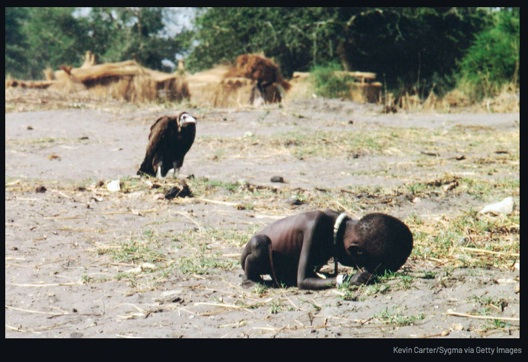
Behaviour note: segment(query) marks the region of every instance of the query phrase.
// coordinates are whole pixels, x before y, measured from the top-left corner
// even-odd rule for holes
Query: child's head
[[[400,220],[392,216],[380,213],[372,213],[365,216],[359,220],[356,226],[356,233],[361,242],[362,254],[360,258],[361,262],[361,266],[371,273],[382,274],[386,271],[396,271],[404,264],[412,251],[413,243],[413,237],[411,232],[407,226]]]

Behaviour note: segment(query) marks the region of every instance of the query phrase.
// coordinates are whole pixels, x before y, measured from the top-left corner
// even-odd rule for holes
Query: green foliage
[[[396,307],[391,308],[391,311],[387,306],[384,310],[373,316],[376,318],[387,324],[399,326],[403,326],[414,325],[416,321],[424,320],[425,316],[423,313],[416,315],[409,316],[403,315],[403,313],[397,310]]]
[[[6,56],[5,73],[24,79],[42,79],[44,68],[58,69],[62,65],[81,66],[86,51],[91,51],[99,57],[98,62],[115,62],[134,59],[144,66],[154,69],[162,69],[162,59],[175,60],[176,53],[181,53],[189,48],[190,32],[185,30],[173,37],[168,37],[164,33],[167,9],[159,7],[142,7],[138,8],[124,7],[93,7],[87,15],[80,16],[76,7],[41,7],[37,8],[7,8],[6,15]]]
[[[197,258],[193,256],[194,257],[181,257],[178,262],[180,271],[185,274],[191,275],[193,274],[202,275],[206,275],[219,269],[224,270],[233,270],[239,266],[239,264],[231,260],[223,259],[217,256],[212,257],[204,255],[202,255]]]
[[[148,242],[137,240],[130,240],[120,244],[118,248],[110,249],[110,251],[115,260],[123,262],[134,263],[139,263],[146,262],[155,263],[164,260],[164,255],[160,252],[152,247]],[[103,251],[99,251],[100,253]]]
[[[274,58],[277,63],[281,65],[281,71],[287,77],[295,71],[307,71],[312,65],[321,64],[332,60],[335,32],[329,31],[329,26],[335,29],[339,28],[339,24],[333,24],[331,20],[336,18],[337,8],[295,7],[215,7],[200,10],[195,20],[196,31],[194,39],[197,45],[193,48],[188,59],[188,67],[192,72],[209,68],[217,64],[231,62],[239,55],[245,53],[263,53],[268,57]]]
[[[278,314],[281,310],[282,312],[282,306],[280,302],[278,301],[272,301],[270,308],[271,315],[272,314]]]
[[[190,70],[201,70],[222,62],[232,61],[238,54],[263,52],[267,56],[275,59],[287,77],[295,71],[307,71],[312,68],[334,62],[342,66],[342,70],[376,72],[382,81],[386,82],[389,89],[399,88],[401,93],[408,92],[426,95],[434,86],[436,91],[453,85],[452,73],[455,69],[457,60],[471,43],[472,35],[483,28],[487,21],[487,12],[481,8],[382,7],[378,8],[364,7],[291,7],[272,8],[218,8],[202,9],[196,20],[197,30],[195,38],[198,44],[191,52],[188,65]]]
[[[350,19],[345,30],[343,45],[343,56],[350,70],[372,71],[378,74],[390,90],[398,90],[397,95],[405,92],[426,96],[433,87],[438,94],[453,84],[449,75],[455,70],[456,61],[470,44],[472,34],[482,29],[486,21],[486,12],[478,8],[399,7],[400,8],[382,8],[366,10],[356,15],[354,19]]]
[[[27,17],[27,8],[11,7],[5,7],[5,61],[6,77],[8,73],[15,78],[20,77],[27,71],[27,67],[23,61],[25,54],[26,40],[22,31],[22,22],[25,17]]]
[[[188,45],[189,34],[185,31],[174,38],[160,36],[165,26],[163,21],[166,8],[156,7],[145,7],[135,8],[125,7],[109,8],[105,7],[101,8],[95,7],[91,11],[88,17],[90,28],[89,36],[92,52],[100,56],[102,62],[113,62],[132,59],[151,69],[162,69],[161,60],[165,59],[174,60],[175,53],[180,52]]]
[[[510,10],[503,10],[494,15],[495,22],[493,26],[479,34],[460,63],[460,87],[465,89],[474,99],[480,99],[484,97],[497,95],[504,84],[512,83],[519,86],[520,82],[520,17],[518,12]]]
[[[75,8],[69,7],[40,7],[38,8],[29,8],[27,13],[28,17],[23,23],[23,33],[27,43],[27,49],[24,55],[24,60],[22,63],[26,62],[29,68],[29,77],[33,79],[43,77],[43,70],[48,67],[55,69],[64,64],[78,66],[81,61],[86,50],[80,41],[82,34],[86,32],[85,23],[74,18],[72,14]]]
[[[327,65],[314,67],[311,71],[312,80],[314,84],[314,89],[318,96],[329,98],[339,98],[343,97],[348,98],[350,94],[351,84],[355,83],[352,77],[345,75],[339,75],[337,72],[341,70],[340,64],[334,63],[330,63]]]

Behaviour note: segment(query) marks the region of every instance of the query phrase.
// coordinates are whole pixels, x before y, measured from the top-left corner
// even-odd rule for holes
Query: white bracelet
[[[343,281],[346,276],[346,274],[339,274],[336,279],[336,285],[339,286],[344,283],[343,282]]]

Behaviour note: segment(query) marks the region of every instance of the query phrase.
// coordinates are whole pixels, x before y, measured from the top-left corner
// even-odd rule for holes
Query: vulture
[[[196,119],[187,112],[181,112],[175,117],[165,116],[160,118],[151,126],[145,157],[137,173],[139,175],[146,174],[151,176],[160,178],[165,177],[170,169],[173,169],[173,177],[176,178],[183,163],[185,155],[190,149],[194,141],[196,132]]]

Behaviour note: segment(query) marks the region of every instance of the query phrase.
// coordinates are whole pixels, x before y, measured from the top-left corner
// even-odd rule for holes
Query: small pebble
[[[38,186],[37,188],[36,186],[35,192],[38,193],[44,193],[48,190],[43,186]]]

